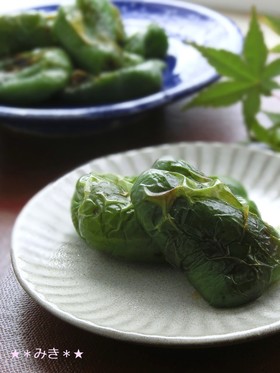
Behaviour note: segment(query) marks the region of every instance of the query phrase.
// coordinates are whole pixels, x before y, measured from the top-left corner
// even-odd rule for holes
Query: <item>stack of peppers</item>
[[[160,26],[153,24],[148,25],[146,29],[129,36],[126,35],[119,10],[108,0],[76,0],[75,4],[68,6],[62,6],[54,13],[32,11],[30,12],[0,16],[0,103],[11,105],[34,105],[52,101],[57,102],[81,104],[104,104],[124,101],[141,97],[154,93],[161,89],[162,83],[162,73],[165,66],[164,60],[168,47],[168,41],[165,32]]]

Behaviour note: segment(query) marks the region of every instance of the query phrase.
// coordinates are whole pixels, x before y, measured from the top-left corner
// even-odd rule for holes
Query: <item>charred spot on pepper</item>
[[[70,81],[70,85],[74,87],[78,86],[91,80],[92,78],[92,76],[85,71],[83,70],[78,69],[74,70],[71,76]]]
[[[195,173],[187,163],[176,162],[158,162],[158,166],[164,170],[150,168],[137,177],[132,188],[131,197],[138,218],[146,232],[151,235],[161,248],[167,262],[183,271],[189,281],[209,304],[216,307],[237,307],[257,299],[275,281],[280,279],[280,237],[276,230],[261,219],[259,215],[247,208],[247,193],[234,183],[243,195],[243,200],[229,190],[226,184],[222,183],[217,176],[213,177],[214,182],[207,181]],[[168,198],[168,192],[172,192],[174,185],[169,182],[172,175],[183,192],[175,195],[175,199],[169,208],[168,213],[172,219],[166,219],[166,205]],[[150,190],[147,185],[152,186],[152,194]]]

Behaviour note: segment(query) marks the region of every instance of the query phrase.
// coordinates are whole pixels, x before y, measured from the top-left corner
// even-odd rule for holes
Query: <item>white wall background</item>
[[[190,0],[195,3],[210,7],[215,8],[227,10],[240,11],[245,12],[249,12],[252,6],[255,5],[257,8],[258,12],[268,12],[268,13],[280,15],[280,0],[230,0],[232,1],[226,0]]]

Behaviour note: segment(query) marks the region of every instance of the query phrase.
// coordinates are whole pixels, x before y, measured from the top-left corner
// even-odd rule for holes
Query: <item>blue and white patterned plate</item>
[[[141,0],[137,1],[125,0],[116,0],[115,4],[120,10],[127,33],[144,28],[150,21],[155,22],[164,27],[168,35],[169,41],[169,47],[167,59],[167,68],[164,74],[164,83],[161,91],[143,98],[110,105],[88,106],[32,107],[24,108],[0,105],[0,121],[13,128],[21,131],[47,134],[58,133],[77,133],[85,131],[93,131],[114,126],[119,122],[126,121],[130,118],[148,110],[167,104],[179,99],[190,96],[216,80],[218,76],[216,72],[196,50],[187,44],[188,41],[194,41],[199,44],[226,49],[236,53],[241,52],[243,39],[239,29],[231,20],[216,12],[204,7],[185,2],[169,0]],[[57,5],[48,5],[44,4],[37,9],[44,11],[53,11],[57,10]]]

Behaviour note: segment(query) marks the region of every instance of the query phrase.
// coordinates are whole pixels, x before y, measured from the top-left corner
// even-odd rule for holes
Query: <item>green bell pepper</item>
[[[44,48],[18,54],[13,57],[6,58],[0,61],[0,101],[7,104],[14,104],[21,105],[36,104],[45,101],[64,88],[70,78],[72,67],[70,60],[63,50],[56,48]]]
[[[124,49],[130,52],[138,54],[142,56],[147,59],[152,58],[164,59],[166,55],[168,48],[168,39],[166,34],[163,28],[156,24],[152,23],[143,31],[139,31],[127,38],[125,44]]]
[[[81,177],[76,183],[76,187],[71,204],[71,214],[74,227],[78,233],[87,243],[90,247],[100,251],[122,259],[138,261],[163,261],[163,256],[159,248],[145,232],[136,219],[133,207],[130,198],[130,192],[134,178],[117,176],[119,175],[91,173]]]
[[[231,307],[243,305],[261,296],[271,283],[279,279],[280,275],[280,239],[276,230],[254,213],[250,212],[247,202],[237,198],[224,183],[217,178],[209,178],[190,166],[185,174],[152,168],[141,174],[135,181],[131,190],[131,199],[134,206],[136,217],[145,230],[160,247],[167,261],[184,272],[189,281],[209,304],[216,307]]]
[[[156,60],[149,60],[149,61],[133,66],[124,68],[111,72],[104,72],[97,76],[93,76],[81,71],[74,71],[70,84],[65,89],[62,94],[62,100],[69,103],[88,104],[97,104],[121,102],[138,98],[152,94],[160,90],[162,85],[162,71],[165,65],[162,61]]]
[[[82,13],[85,21],[85,25],[91,28],[93,33],[97,35],[101,35],[113,40],[119,44],[123,43],[125,39],[125,32],[124,27],[119,10],[111,1],[107,0],[76,0],[76,4],[78,8]]]
[[[42,12],[27,12],[25,13],[21,13],[9,15],[0,15],[0,57],[5,57],[16,53],[30,50],[36,48],[55,46],[56,43],[52,31],[52,26],[55,15]]]
[[[98,11],[94,9],[94,0],[90,1],[79,1],[78,5],[83,5],[82,7],[74,6],[70,6],[60,7],[53,28],[55,36],[62,47],[72,58],[76,66],[93,74],[98,74],[103,71],[110,70],[114,70],[122,66],[123,60],[123,56],[121,48],[113,37],[110,32],[103,28],[104,24],[103,20],[107,20],[106,15],[108,16],[108,24],[115,22],[108,13],[101,15]],[[100,17],[102,21],[96,23],[96,19]],[[99,4],[99,0],[95,3]],[[115,38],[119,37],[116,34]]]
[[[260,213],[254,201],[250,200],[247,192],[244,186],[240,182],[233,178],[228,176],[207,176],[198,171],[183,160],[163,159],[159,159],[153,164],[152,168],[170,171],[179,173],[187,177],[195,178],[196,181],[203,182],[209,182],[212,180],[218,179],[224,183],[243,205],[247,204],[250,212],[254,213],[260,217]]]

